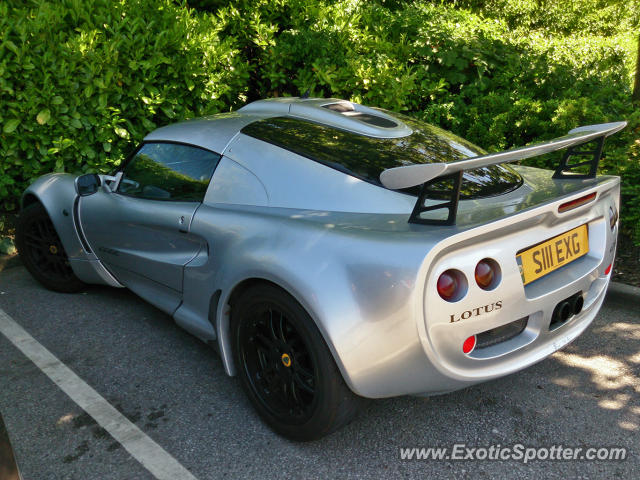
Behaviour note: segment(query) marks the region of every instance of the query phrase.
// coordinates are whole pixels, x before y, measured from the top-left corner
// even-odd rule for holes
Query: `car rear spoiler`
[[[505,163],[513,162],[549,153],[558,150],[567,149],[552,178],[559,179],[576,179],[595,178],[604,143],[605,138],[623,129],[628,122],[622,121],[580,127],[569,131],[567,135],[548,141],[492,154],[473,157],[448,163],[417,164],[388,169],[381,172],[380,179],[383,186],[392,190],[404,189],[422,185],[421,192],[408,222],[412,223],[447,225],[454,225],[455,221],[464,171]],[[440,209],[448,209],[447,219],[429,219],[420,217],[422,213]],[[431,188],[435,183],[450,180],[454,187],[445,191]],[[445,201],[427,207],[424,202],[435,195],[440,198],[446,197]],[[575,163],[569,163],[571,156],[591,156],[588,160]],[[575,173],[571,170],[588,165],[589,171],[585,174]],[[579,150],[581,146],[594,143],[594,148],[587,150]]]

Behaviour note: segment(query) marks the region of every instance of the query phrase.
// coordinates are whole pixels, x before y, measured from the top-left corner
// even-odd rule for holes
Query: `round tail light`
[[[454,302],[452,301],[457,301],[465,295],[467,288],[467,284],[465,276],[460,271],[453,269],[449,269],[442,273],[438,279],[437,284],[437,290],[440,297],[447,301]]]
[[[475,273],[475,280],[479,287],[485,290],[491,290],[495,288],[500,281],[500,268],[497,262],[491,259],[485,258],[476,264]]]

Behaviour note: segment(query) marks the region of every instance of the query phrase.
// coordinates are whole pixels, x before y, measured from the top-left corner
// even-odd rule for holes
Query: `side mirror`
[[[97,192],[98,188],[101,184],[101,180],[98,174],[86,174],[80,176],[76,178],[75,183],[75,188],[78,195],[83,196],[88,196],[93,194]]]

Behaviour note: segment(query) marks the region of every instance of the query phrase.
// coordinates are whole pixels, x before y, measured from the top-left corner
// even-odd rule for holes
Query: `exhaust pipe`
[[[555,328],[563,324],[575,315],[579,314],[582,310],[584,303],[584,301],[582,292],[578,292],[570,297],[558,303],[554,309],[549,327],[551,329]]]
[[[573,310],[572,305],[568,302],[570,301],[563,301],[559,306],[559,315],[560,321],[564,322],[568,320],[572,315],[573,314]]]
[[[583,307],[584,301],[582,295],[583,294],[578,293],[572,300],[572,306],[573,314],[576,315],[580,313]]]

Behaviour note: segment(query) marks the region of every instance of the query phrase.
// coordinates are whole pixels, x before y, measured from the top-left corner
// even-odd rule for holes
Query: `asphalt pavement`
[[[237,379],[226,376],[216,352],[175,325],[170,318],[124,289],[89,287],[83,293],[71,295],[46,291],[20,266],[0,272],[0,309],[158,445],[198,479],[229,478],[602,478],[607,477],[640,478],[640,299],[632,296],[609,297],[597,319],[581,337],[547,359],[517,374],[449,394],[430,398],[405,397],[365,402],[356,421],[323,440],[304,444],[287,441],[271,432],[259,419],[244,396]],[[153,475],[10,341],[0,333],[0,408],[24,479],[154,479]],[[554,460],[525,462],[513,460],[400,460],[401,447],[451,447],[455,444],[477,447],[524,445],[537,448],[558,445],[573,447],[626,447],[627,459],[620,461]]]

